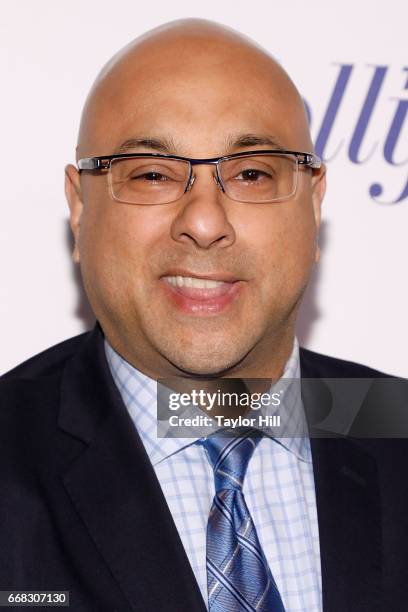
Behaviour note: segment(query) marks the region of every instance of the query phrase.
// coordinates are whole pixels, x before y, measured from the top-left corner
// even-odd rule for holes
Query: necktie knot
[[[213,468],[214,474],[215,488],[217,493],[223,490],[229,489],[242,491],[245,476],[248,464],[256,447],[260,440],[259,436],[254,436],[254,430],[246,430],[245,432],[233,437],[227,437],[221,433],[214,434],[205,440],[203,444],[206,449],[209,460]]]

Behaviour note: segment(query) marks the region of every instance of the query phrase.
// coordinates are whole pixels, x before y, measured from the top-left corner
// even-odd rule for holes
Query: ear
[[[83,205],[80,181],[80,175],[76,167],[70,164],[65,167],[65,192],[70,211],[70,224],[74,239],[73,259],[78,264],[80,260],[79,243],[79,234],[81,217],[83,209]]]
[[[318,242],[318,238],[321,221],[321,207],[326,189],[326,167],[323,163],[319,170],[315,170],[312,179],[312,201],[315,220],[316,228],[316,239],[315,262],[317,263],[320,258],[320,248]]]

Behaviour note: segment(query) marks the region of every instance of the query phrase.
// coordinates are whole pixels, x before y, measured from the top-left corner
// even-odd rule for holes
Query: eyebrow
[[[170,154],[175,151],[177,147],[175,143],[172,139],[168,138],[158,138],[143,137],[139,138],[132,138],[128,139],[122,143],[118,148],[118,153],[125,153],[130,150],[137,148],[148,148],[156,151]]]
[[[236,136],[232,136],[226,139],[227,148],[233,149],[245,147],[256,146],[270,146],[274,149],[284,150],[285,149],[274,136],[260,134],[247,133]]]
[[[159,152],[169,154],[176,154],[176,151],[182,151],[182,145],[175,142],[172,138],[162,137],[158,138],[148,137],[139,137],[137,138],[130,138],[121,143],[116,151],[119,153],[125,153],[138,148],[147,148]],[[232,150],[245,147],[258,146],[268,146],[278,150],[283,150],[285,149],[274,136],[264,134],[245,133],[241,134],[228,136],[225,140],[225,148],[226,154]]]

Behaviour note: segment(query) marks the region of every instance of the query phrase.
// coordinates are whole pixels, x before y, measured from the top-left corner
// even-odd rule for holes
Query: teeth
[[[193,277],[173,276],[166,276],[165,279],[167,282],[174,286],[181,287],[186,287],[202,289],[213,289],[220,286],[224,284],[224,281],[218,281],[206,279],[202,279]]]

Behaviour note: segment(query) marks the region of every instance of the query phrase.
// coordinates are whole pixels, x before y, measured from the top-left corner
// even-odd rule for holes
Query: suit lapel
[[[144,448],[111,377],[104,355],[102,335],[97,328],[90,336],[80,353],[67,365],[63,380],[59,425],[65,432],[86,442],[86,448],[62,475],[64,485],[77,511],[95,544],[133,610],[165,610],[177,612],[184,610],[205,611],[205,607],[197,584],[161,489]]]
[[[382,558],[380,497],[376,462],[358,440],[341,436],[330,436],[318,427],[319,422],[326,421],[332,407],[341,404],[332,396],[332,392],[315,370],[311,375],[306,367],[302,367],[302,396],[309,422],[310,429],[318,518],[322,575],[323,612],[359,612],[366,610],[372,612],[382,610],[381,602]],[[325,376],[323,371],[320,376]]]

